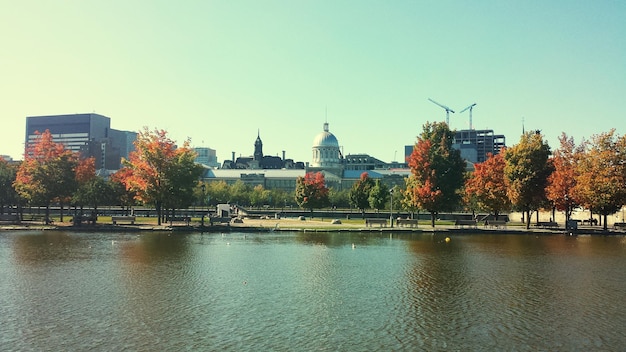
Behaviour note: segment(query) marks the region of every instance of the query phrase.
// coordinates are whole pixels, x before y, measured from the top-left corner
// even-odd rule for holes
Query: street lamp
[[[390,204],[390,227],[393,228],[393,200],[394,188],[392,187],[389,191],[391,197]]]

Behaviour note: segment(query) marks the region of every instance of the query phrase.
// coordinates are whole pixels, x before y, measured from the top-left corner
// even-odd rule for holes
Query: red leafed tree
[[[547,198],[553,205],[556,210],[565,212],[566,220],[569,220],[573,209],[578,206],[578,202],[575,197],[574,189],[576,186],[578,176],[577,167],[577,157],[581,152],[580,148],[576,148],[573,138],[563,133],[559,138],[560,144],[560,148],[554,151],[551,161],[554,169],[548,178],[548,182],[545,190]]]
[[[428,210],[434,208],[442,195],[442,191],[437,188],[436,174],[430,166],[430,162],[428,157],[428,153],[431,148],[432,144],[430,140],[420,140],[416,145],[409,159],[409,166],[412,171],[412,175],[406,179],[406,191],[405,195],[409,203],[416,208]],[[432,211],[431,224],[434,228],[434,223],[435,217]]]
[[[149,131],[147,127],[139,133],[135,145],[135,151],[131,152],[128,160],[124,160],[124,166],[125,170],[120,172],[121,179],[127,190],[135,192],[136,199],[146,204],[154,205],[158,215],[158,223],[160,226],[162,220],[164,207],[172,209],[189,206],[193,201],[193,191],[202,172],[202,168],[194,163],[195,153],[189,146],[189,141],[186,141],[182,147],[177,147],[176,143],[167,136],[167,132],[163,130]]]
[[[405,180],[407,187],[405,193],[405,204],[410,208],[419,208],[427,210],[431,215],[431,224],[434,228],[437,214],[441,211],[453,211],[457,208],[461,199],[460,190],[464,183],[465,161],[460,157],[460,152],[452,147],[453,134],[445,123],[435,123],[425,123],[412,153],[407,160],[412,174]]]
[[[304,209],[310,209],[312,213],[314,208],[322,208],[329,205],[329,190],[326,185],[323,173],[319,172],[309,172],[303,177],[298,177],[296,181],[295,199],[297,204]]]
[[[475,164],[475,170],[467,180],[465,186],[465,198],[468,203],[475,203],[479,208],[487,211],[494,215],[496,220],[501,212],[509,210],[511,206],[507,193],[507,187],[504,172],[506,162],[501,154],[494,155],[490,154],[485,162]]]
[[[23,161],[18,170],[14,186],[19,195],[31,204],[42,205],[46,207],[46,222],[49,222],[49,206],[54,200],[62,203],[71,197],[78,184],[78,178],[86,178],[88,166],[79,167],[80,163],[78,154],[66,149],[63,144],[54,142],[50,132],[47,130],[43,133],[37,133],[37,140],[28,146]],[[61,212],[61,221],[63,221],[63,216]]]

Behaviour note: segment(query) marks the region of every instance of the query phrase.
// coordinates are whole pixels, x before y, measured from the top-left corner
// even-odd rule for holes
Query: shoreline
[[[459,228],[452,225],[437,225],[433,227],[423,224],[416,227],[367,227],[361,223],[332,224],[329,220],[268,219],[262,220],[244,218],[242,223],[225,223],[203,226],[194,223],[190,225],[178,224],[164,224],[160,225],[152,224],[114,224],[99,223],[92,225],[85,224],[78,226],[67,223],[46,225],[25,223],[17,224],[0,224],[0,232],[17,231],[58,231],[81,232],[188,232],[214,233],[227,232],[337,232],[362,233],[417,233],[482,234],[559,235],[590,235],[621,236],[626,235],[624,231],[609,230],[605,231],[601,228],[582,228],[572,231],[567,231],[563,228],[533,228],[527,229],[523,226],[517,225],[511,225],[503,227],[468,226]]]

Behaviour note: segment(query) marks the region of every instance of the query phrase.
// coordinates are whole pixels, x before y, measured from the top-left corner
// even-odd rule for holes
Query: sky
[[[507,146],[517,144],[522,130],[541,130],[552,149],[558,148],[558,138],[564,131],[578,142],[614,128],[619,135],[626,133],[626,0],[548,0],[508,1],[303,0],[180,1],[160,0],[0,0],[0,154],[22,159],[26,116],[95,112],[111,118],[111,127],[120,130],[163,129],[180,144],[189,137],[192,146],[216,149],[219,163],[235,155],[252,156],[257,133],[262,138],[264,155],[283,155],[297,161],[311,161],[313,140],[327,121],[345,155],[366,153],[384,161],[403,160],[404,146],[414,144],[425,122],[444,121],[447,113],[428,98],[457,111],[450,115],[450,129],[469,129],[469,111],[458,112],[473,103],[473,129],[489,129],[506,136]]]

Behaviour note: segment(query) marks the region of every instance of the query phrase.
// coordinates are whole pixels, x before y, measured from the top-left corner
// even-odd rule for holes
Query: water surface
[[[622,328],[626,325],[626,240],[622,237],[503,235],[453,235],[447,244],[442,234],[307,233],[209,234],[141,233],[1,232],[0,237],[0,341],[3,350],[169,350],[285,351],[289,350],[354,351],[389,350],[524,350],[623,350],[626,343]]]

